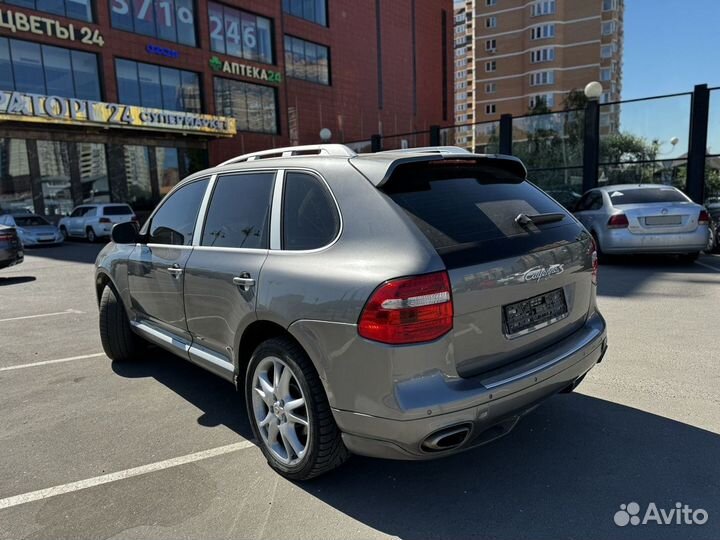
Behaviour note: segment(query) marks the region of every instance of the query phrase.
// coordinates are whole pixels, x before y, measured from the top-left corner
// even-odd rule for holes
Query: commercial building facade
[[[624,0],[464,0],[455,4],[455,57],[456,123],[493,121],[502,114],[523,115],[534,109],[563,110],[567,93],[573,90],[581,91],[588,82],[600,81],[603,86],[602,102],[619,101],[622,87],[623,20]],[[615,116],[609,115],[600,120],[606,124],[617,120]]]
[[[127,201],[143,214],[184,175],[239,154],[270,147],[320,142],[320,129],[327,128],[332,134],[328,142],[365,141],[373,134],[423,130],[452,122],[452,0],[377,0],[370,2],[335,0],[7,0],[0,4],[0,210],[8,211],[30,210],[53,217],[64,214],[76,204],[93,201]]]

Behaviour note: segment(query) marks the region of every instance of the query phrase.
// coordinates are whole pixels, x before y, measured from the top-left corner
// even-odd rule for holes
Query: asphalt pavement
[[[704,256],[692,265],[664,258],[621,259],[600,269],[599,305],[608,322],[610,348],[604,361],[592,371],[575,393],[553,397],[521,422],[513,433],[495,443],[453,457],[429,462],[398,462],[355,457],[336,472],[307,483],[291,483],[271,471],[253,442],[241,397],[230,384],[162,351],[133,365],[112,365],[102,352],[98,334],[92,263],[101,246],[72,242],[62,247],[28,250],[23,265],[0,271],[0,539],[37,538],[407,538],[541,538],[720,539],[720,256]],[[705,525],[616,525],[613,516],[629,502],[671,510],[677,502],[708,512]]]

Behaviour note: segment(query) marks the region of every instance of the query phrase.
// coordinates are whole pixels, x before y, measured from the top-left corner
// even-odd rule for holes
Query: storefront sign
[[[280,72],[270,70],[256,67],[241,63],[230,61],[222,61],[218,56],[213,56],[208,63],[213,71],[221,71],[224,73],[241,76],[272,83],[280,83],[282,78]]]
[[[147,44],[146,47],[146,52],[152,54],[166,57],[175,59],[179,57],[179,52],[175,50],[166,48],[151,44]]]
[[[0,29],[6,29],[14,32],[25,32],[57,38],[62,40],[77,41],[87,45],[93,45],[101,47],[104,45],[104,39],[100,31],[86,26],[76,26],[71,23],[63,24],[58,20],[43,16],[30,15],[20,12],[0,9]]]
[[[19,121],[115,128],[141,129],[159,131],[167,131],[218,136],[232,136],[236,134],[236,123],[234,118],[157,109],[54,96],[48,96],[7,91],[0,91],[0,121]]]

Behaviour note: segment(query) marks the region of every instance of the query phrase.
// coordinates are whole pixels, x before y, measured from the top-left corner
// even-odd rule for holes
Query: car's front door
[[[82,231],[82,216],[88,211],[89,207],[85,206],[80,206],[73,211],[69,217],[68,222],[67,229],[69,234],[74,236],[78,236],[84,234],[84,231]]]
[[[153,331],[160,331],[183,339],[189,345],[190,339],[185,318],[183,299],[184,273],[185,265],[191,253],[193,235],[203,198],[209,183],[209,178],[202,178],[183,185],[164,200],[143,229],[143,243],[137,245],[131,254],[128,263],[128,280],[133,309],[142,323],[151,326]]]
[[[220,174],[216,179],[206,216],[199,245],[194,248],[185,268],[185,307],[188,327],[193,339],[192,359],[213,370],[218,369],[232,373],[235,337],[255,319],[255,307],[262,265],[267,257],[269,246],[271,203],[276,173],[271,171]]]

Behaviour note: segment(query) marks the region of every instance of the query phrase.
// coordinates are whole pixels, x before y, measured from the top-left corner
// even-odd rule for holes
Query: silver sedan
[[[701,205],[695,203],[677,188],[664,185],[643,184],[639,185],[620,185],[606,186],[589,190],[577,203],[574,214],[592,234],[596,242],[599,254],[640,254],[649,253],[682,255],[686,260],[694,260],[708,244],[710,216]]]

